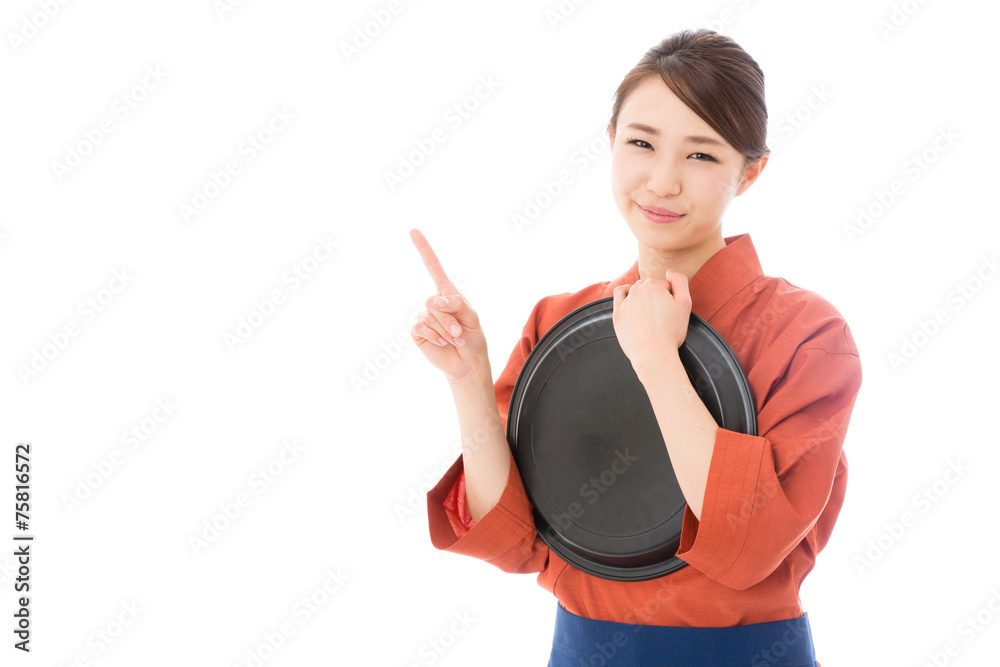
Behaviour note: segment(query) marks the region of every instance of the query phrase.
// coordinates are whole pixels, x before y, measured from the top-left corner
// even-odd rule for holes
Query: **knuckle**
[[[436,343],[440,335],[435,329],[425,324],[423,324],[421,328],[418,330],[418,334],[423,338],[431,342]]]

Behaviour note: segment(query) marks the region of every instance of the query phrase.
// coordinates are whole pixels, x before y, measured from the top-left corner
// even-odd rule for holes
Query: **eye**
[[[639,148],[652,148],[651,145],[643,140],[635,138],[626,139],[626,143],[635,145]],[[698,161],[713,162],[719,162],[716,158],[710,154],[699,152],[697,153],[693,153],[692,156],[702,156],[697,158]]]

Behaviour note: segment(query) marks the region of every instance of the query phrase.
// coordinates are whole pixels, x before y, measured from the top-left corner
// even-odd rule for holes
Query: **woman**
[[[748,233],[724,238],[720,224],[728,204],[756,181],[768,159],[763,75],[756,62],[731,39],[708,30],[675,33],[649,51],[619,86],[608,128],[612,155],[612,190],[618,208],[638,242],[638,260],[615,280],[596,283],[579,291],[543,297],[534,307],[502,373],[494,385],[484,336],[474,309],[454,288],[419,230],[410,234],[439,290],[410,333],[426,358],[447,376],[456,403],[464,451],[427,497],[431,539],[436,548],[480,558],[507,572],[538,572],[538,583],[558,598],[550,667],[577,665],[687,665],[738,666],[779,662],[786,667],[817,666],[809,623],[797,593],[829,538],[844,498],[848,472],[843,442],[862,377],[857,347],[842,315],[821,296],[763,272]],[[686,503],[678,556],[688,565],[660,578],[621,582],[593,576],[563,561],[537,536],[531,508],[504,434],[512,387],[530,350],[560,318],[582,305],[613,294],[616,337],[648,394]],[[691,311],[699,315],[724,337],[739,359],[754,396],[759,436],[721,429],[696,396],[676,351],[684,340]]]

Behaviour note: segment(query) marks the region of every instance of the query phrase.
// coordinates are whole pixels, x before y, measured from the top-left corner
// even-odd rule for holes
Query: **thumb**
[[[618,309],[629,289],[630,285],[620,285],[614,289],[613,294],[613,308]]]
[[[454,312],[463,310],[467,302],[461,294],[452,294],[450,295],[444,295],[437,297],[435,303],[442,311]]]
[[[691,299],[688,284],[688,277],[683,273],[669,268],[666,273],[666,281],[669,283],[671,292],[675,298],[679,298],[683,300]]]
[[[461,294],[452,294],[442,297],[438,297],[435,302],[442,311],[451,313],[461,322],[467,326],[478,326],[478,318],[468,302]],[[441,298],[447,301],[447,305],[441,305]]]

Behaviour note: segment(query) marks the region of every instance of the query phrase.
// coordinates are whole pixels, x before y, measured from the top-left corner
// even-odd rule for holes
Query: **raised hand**
[[[457,382],[468,378],[472,372],[480,373],[480,377],[491,378],[486,342],[477,314],[446,275],[436,255],[420,231],[415,228],[410,230],[410,236],[437,288],[437,293],[427,298],[426,307],[411,330],[411,337],[428,360],[443,372],[450,382]],[[438,304],[437,299],[447,298],[447,305]]]

